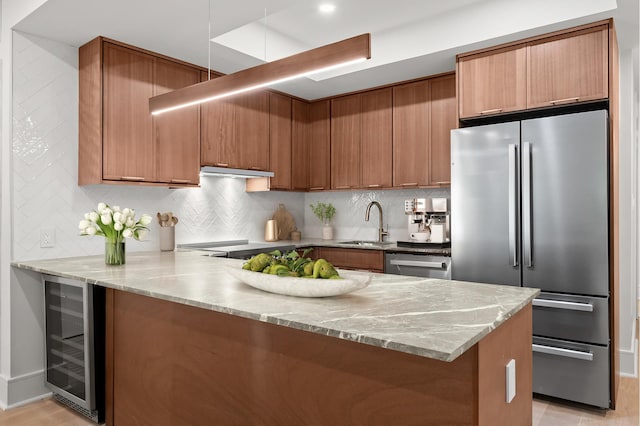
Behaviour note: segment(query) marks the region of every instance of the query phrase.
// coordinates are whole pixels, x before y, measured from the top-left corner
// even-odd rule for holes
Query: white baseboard
[[[51,395],[51,391],[45,386],[44,370],[39,370],[30,373],[10,378],[0,376],[0,407],[4,410],[18,407],[47,397]]]
[[[634,342],[634,350],[620,350],[620,375],[628,377],[638,377],[638,342],[637,338]]]

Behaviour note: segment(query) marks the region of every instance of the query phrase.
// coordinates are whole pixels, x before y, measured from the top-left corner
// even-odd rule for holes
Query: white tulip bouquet
[[[84,219],[79,222],[80,235],[97,235],[106,237],[106,263],[111,264],[124,264],[124,238],[133,238],[137,240],[142,240],[146,235],[149,230],[146,225],[150,223],[152,219],[150,215],[144,214],[136,222],[135,217],[135,210],[128,208],[121,208],[118,206],[110,206],[104,203],[99,203],[97,209],[84,214]]]

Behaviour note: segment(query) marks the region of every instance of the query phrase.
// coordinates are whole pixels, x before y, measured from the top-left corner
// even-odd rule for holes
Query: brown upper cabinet
[[[606,99],[608,95],[608,25],[604,25],[529,43],[528,49],[528,78],[527,107],[531,108],[601,99]]]
[[[455,75],[451,74],[446,76],[435,78],[430,80],[431,87],[430,108],[431,120],[430,127],[429,172],[429,186],[446,186],[450,185],[451,166],[450,153],[450,140],[451,130],[457,128],[456,103]]]
[[[308,183],[310,191],[326,190],[330,189],[331,182],[330,178],[331,174],[331,153],[330,130],[330,102],[326,100],[311,103],[309,106],[309,136],[307,148],[308,152]]]
[[[331,189],[346,189],[359,188],[360,162],[361,112],[361,95],[357,94],[338,98],[331,101]]]
[[[199,184],[200,156],[200,111],[198,106],[189,107],[153,116],[156,165],[156,180],[173,184],[191,184],[195,185]],[[177,89],[198,83],[200,71],[180,64],[162,59],[155,59],[155,87],[154,96]]]
[[[429,185],[429,158],[430,114],[430,80],[425,80],[393,87],[393,186],[403,188]]]
[[[378,188],[387,188],[392,187],[392,88],[378,90],[361,93],[361,109],[362,113],[361,126],[361,146],[360,150],[361,172],[361,178],[360,187],[373,189]]]
[[[309,149],[310,138],[309,123],[309,111],[310,107],[308,103],[294,99],[292,101],[292,130],[291,175],[291,190],[307,190],[309,187]]]
[[[523,44],[507,48],[462,58],[458,62],[459,99],[460,117],[461,118],[521,110],[526,108],[526,48]]]
[[[148,99],[154,95],[193,84],[199,80],[199,68],[99,37],[79,48],[80,77],[79,142],[79,160],[78,181],[79,185],[128,182],[173,186],[193,186],[198,184],[200,140],[197,107],[172,112],[156,117],[151,116],[148,106]]]
[[[331,107],[331,176],[333,189],[366,188],[382,188],[391,186],[392,154],[392,89],[386,88],[333,99]]]
[[[292,101],[290,97],[274,93],[269,93],[269,123],[270,145],[269,153],[270,157],[271,170],[275,173],[270,183],[271,189],[292,189]]]
[[[608,97],[609,24],[600,22],[526,40],[510,45],[459,55],[457,59],[458,79],[458,106],[460,119],[586,101],[604,99]]]
[[[201,125],[202,129],[202,165],[235,168],[251,170],[269,170],[269,92],[261,91],[205,103],[202,107]]]

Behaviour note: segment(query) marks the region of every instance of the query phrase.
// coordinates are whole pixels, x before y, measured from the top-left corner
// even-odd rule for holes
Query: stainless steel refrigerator
[[[599,110],[452,130],[451,146],[451,227],[452,279],[459,280],[540,288],[542,293],[533,303],[533,392],[602,407],[610,407],[609,265],[608,174],[608,116],[606,111]]]

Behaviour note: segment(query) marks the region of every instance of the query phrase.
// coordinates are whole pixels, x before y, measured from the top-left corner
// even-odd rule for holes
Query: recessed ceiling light
[[[328,3],[321,3],[318,8],[321,13],[326,13],[324,14],[332,13],[335,11],[336,7],[334,4]]]

